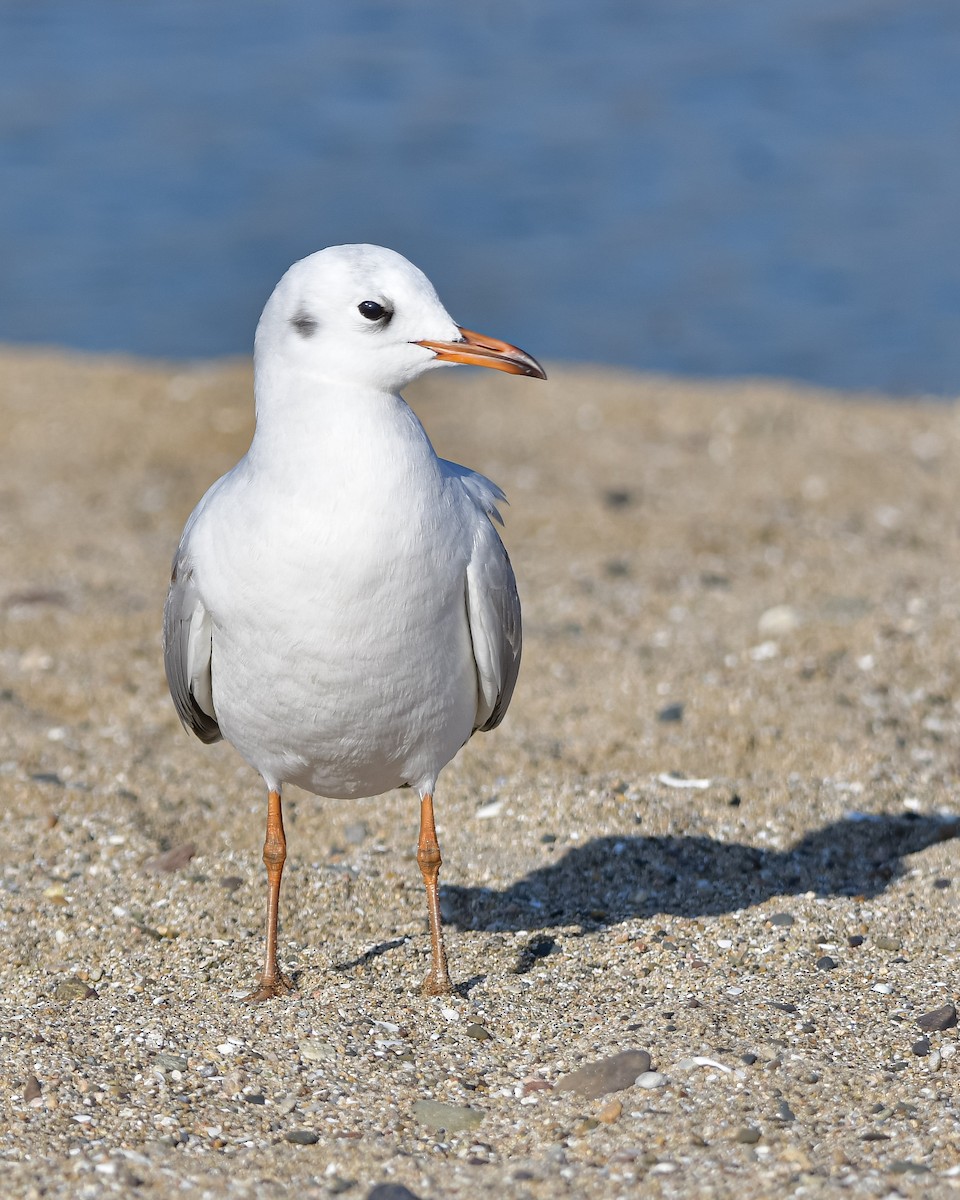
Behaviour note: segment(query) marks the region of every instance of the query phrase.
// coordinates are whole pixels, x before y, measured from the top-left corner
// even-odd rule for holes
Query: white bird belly
[[[454,513],[437,527],[412,533],[409,523],[391,528],[364,527],[353,540],[338,532],[334,550],[297,532],[261,543],[247,526],[242,545],[222,536],[208,539],[205,559],[215,566],[216,594],[204,597],[213,618],[212,679],[214,707],[222,733],[273,788],[289,782],[319,795],[341,798],[371,796],[396,787],[432,788],[437,775],[472,734],[477,712],[477,679],[465,602],[464,581],[466,546]],[[362,547],[379,547],[376,556]]]

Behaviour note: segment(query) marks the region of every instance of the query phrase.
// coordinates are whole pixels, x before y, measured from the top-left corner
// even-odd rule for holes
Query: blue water
[[[272,0],[0,0],[0,339],[180,358],[248,352],[257,315],[275,280],[291,261],[327,243],[363,240],[395,246],[428,272],[457,320],[522,344],[539,357],[597,361],[704,375],[759,373],[900,393],[960,392],[960,5],[951,0],[477,0],[468,5],[432,0]]]

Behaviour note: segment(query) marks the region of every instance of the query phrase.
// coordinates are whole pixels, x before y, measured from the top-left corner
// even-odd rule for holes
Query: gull
[[[437,996],[452,990],[441,928],[438,881],[441,860],[432,802],[438,774],[475,732],[493,729],[503,718],[514,690],[521,654],[521,614],[513,569],[494,525],[504,492],[479,473],[440,458],[399,390],[428,370],[445,363],[465,363],[546,379],[537,361],[514,345],[461,328],[449,316],[425,275],[397,252],[368,244],[328,247],[294,264],[275,287],[256,327],[254,361],[256,425],[250,448],[237,465],[210,487],[189,518],[176,551],[164,613],[163,648],[166,677],[179,718],[204,744],[226,739],[261,776],[269,792],[263,858],[268,884],[265,958],[259,983],[246,999],[261,1002],[294,987],[278,967],[277,932],[280,886],[286,851],[281,798],[285,783],[324,797],[351,800],[406,786],[420,795],[419,865],[426,892],[432,958],[422,993]]]

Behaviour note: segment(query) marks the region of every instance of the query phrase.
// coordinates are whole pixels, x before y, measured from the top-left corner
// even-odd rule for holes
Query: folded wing
[[[212,695],[211,657],[212,651],[212,619],[201,600],[181,545],[174,560],[171,582],[164,609],[163,648],[165,670],[169,688],[176,708],[184,727],[208,744],[221,740],[222,735],[216,719]]]

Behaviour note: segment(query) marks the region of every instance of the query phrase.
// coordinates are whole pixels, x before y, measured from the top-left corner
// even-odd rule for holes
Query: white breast
[[[273,787],[289,781],[321,795],[347,798],[374,794],[406,784],[431,790],[437,774],[471,735],[477,712],[477,680],[467,617],[465,576],[476,516],[461,490],[442,477],[433,449],[412,413],[397,409],[387,431],[381,411],[374,430],[359,429],[353,413],[351,438],[367,435],[362,459],[370,468],[350,470],[345,454],[325,453],[322,471],[288,459],[278,471],[244,459],[213,495],[190,534],[197,583],[213,621],[212,679],[214,708],[222,733]]]

